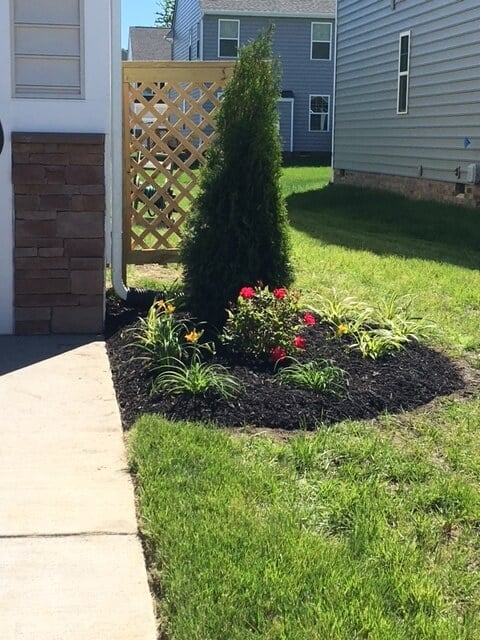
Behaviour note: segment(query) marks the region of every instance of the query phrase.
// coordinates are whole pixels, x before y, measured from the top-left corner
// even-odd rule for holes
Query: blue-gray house
[[[281,98],[279,102],[280,130],[284,152],[305,152],[330,154],[332,139],[332,112],[333,100],[335,0],[176,0],[173,21],[173,40],[172,59],[177,60],[202,60],[235,59],[240,46],[257,37],[258,33],[273,23],[275,27],[273,38],[273,53],[281,59]]]
[[[335,182],[377,187],[396,191],[412,197],[432,199],[480,206],[480,7],[479,0],[337,0],[337,48],[334,149]]]

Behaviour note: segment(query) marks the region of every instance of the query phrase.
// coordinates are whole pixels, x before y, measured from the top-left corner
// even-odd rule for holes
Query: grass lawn
[[[159,600],[161,627],[169,640],[337,640],[367,639],[378,640],[473,640],[480,637],[480,397],[466,394],[440,400],[414,413],[384,416],[373,422],[344,423],[309,434],[284,435],[266,432],[229,432],[200,424],[174,423],[147,415],[134,426],[129,439],[132,468],[136,476],[141,526]],[[284,170],[284,187],[289,206],[298,289],[310,304],[332,288],[374,303],[392,292],[414,294],[414,309],[439,325],[432,343],[480,368],[480,218],[477,211],[409,201],[392,195],[328,186],[329,170],[312,167],[291,167]]]

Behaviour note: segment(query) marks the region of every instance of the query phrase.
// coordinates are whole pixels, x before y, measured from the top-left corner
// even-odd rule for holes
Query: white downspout
[[[109,213],[111,221],[112,237],[112,253],[111,258],[112,280],[113,287],[118,296],[124,300],[127,298],[128,290],[123,280],[122,270],[123,252],[123,230],[122,217],[123,213],[122,200],[123,168],[122,159],[123,148],[122,141],[122,92],[121,55],[121,21],[120,0],[110,0],[111,34],[110,32],[111,48],[110,104],[111,118],[110,134],[111,138],[110,150],[111,154],[111,172],[109,206]]]

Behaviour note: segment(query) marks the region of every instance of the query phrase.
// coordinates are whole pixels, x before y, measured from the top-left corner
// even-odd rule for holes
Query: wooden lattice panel
[[[205,163],[205,153],[215,137],[215,115],[225,84],[233,70],[233,63],[192,62],[130,63],[123,65],[124,159],[124,259],[126,264],[164,263],[178,260],[178,246],[182,238],[182,230],[198,187],[198,168]]]

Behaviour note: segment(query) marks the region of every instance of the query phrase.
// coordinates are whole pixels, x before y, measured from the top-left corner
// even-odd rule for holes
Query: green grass
[[[161,624],[170,640],[476,640],[480,635],[480,398],[476,396],[440,399],[433,405],[408,414],[383,416],[373,422],[347,422],[309,434],[302,433],[277,441],[268,433],[231,433],[200,424],[171,423],[154,416],[143,417],[132,430],[129,444],[132,467],[136,475],[141,527],[160,600]],[[289,204],[298,285],[305,300],[312,303],[331,288],[374,304],[392,293],[415,295],[413,309],[437,322],[439,330],[432,342],[480,367],[480,219],[477,211],[426,203],[414,203],[392,195],[328,186],[329,170],[312,167],[288,167],[284,173],[284,188]]]
[[[470,460],[480,460],[476,429],[459,406],[445,406],[441,414],[455,413],[456,435],[448,434],[449,442],[461,435],[465,450],[464,458],[451,460],[438,454],[443,437],[421,421],[422,431],[413,436],[407,430],[401,444],[394,437],[396,423],[383,420],[384,431],[366,424],[346,424],[279,444],[263,436],[232,436],[204,425],[174,424],[150,416],[139,420],[131,440],[132,463],[137,476],[143,530],[147,540],[148,552],[162,590],[161,611],[167,636],[175,640],[236,639],[258,638],[284,640],[374,638],[379,640],[476,639],[480,633],[480,574],[478,570],[480,497],[476,483],[479,471]]]

